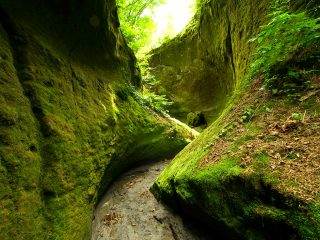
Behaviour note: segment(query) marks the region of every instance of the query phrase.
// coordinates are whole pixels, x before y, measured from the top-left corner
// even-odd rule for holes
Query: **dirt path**
[[[170,161],[163,161],[143,166],[132,170],[122,176],[114,183],[106,194],[101,202],[98,206],[95,213],[95,218],[92,224],[92,240],[100,240],[104,239],[117,240],[189,240],[211,239],[199,230],[196,229],[189,223],[184,222],[181,218],[165,206],[157,202],[153,195],[149,192],[149,188],[154,180]]]

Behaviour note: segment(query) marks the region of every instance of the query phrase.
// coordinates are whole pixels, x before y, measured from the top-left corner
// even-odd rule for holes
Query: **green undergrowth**
[[[169,113],[168,109],[173,103],[168,98],[160,89],[162,88],[160,81],[151,73],[149,64],[148,63],[147,58],[143,59],[140,59],[138,64],[141,72],[141,80],[143,91],[136,91],[133,87],[132,91],[136,100],[142,104],[148,107],[154,111],[160,114],[165,115]]]
[[[255,52],[256,60],[251,66],[251,74],[254,76],[261,74],[265,78],[263,88],[270,91],[274,95],[285,94],[292,98],[299,98],[301,90],[309,89],[313,87],[307,79],[309,76],[319,71],[320,54],[319,50],[320,30],[320,18],[311,17],[305,12],[292,12],[290,9],[290,1],[286,0],[280,1],[273,1],[271,5],[273,10],[268,16],[270,19],[268,24],[261,26],[261,32],[249,41],[258,43]]]

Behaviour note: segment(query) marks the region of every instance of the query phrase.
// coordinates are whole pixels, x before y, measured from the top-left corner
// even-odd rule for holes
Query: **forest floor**
[[[148,190],[159,173],[171,162],[167,160],[154,163],[148,164],[130,171],[118,178],[110,188],[96,209],[92,226],[92,240],[112,239],[131,240],[139,240],[143,239],[154,240],[189,240],[212,239],[202,230],[183,219],[166,206],[158,202]]]
[[[206,166],[215,164],[220,161],[223,157],[236,158],[241,160],[240,166],[246,169],[247,173],[253,172],[260,172],[268,175],[269,179],[272,183],[273,187],[302,201],[307,202],[316,202],[320,195],[320,163],[319,159],[320,149],[320,81],[319,77],[315,77],[309,80],[313,83],[314,88],[302,93],[300,98],[295,101],[291,101],[285,96],[272,96],[265,92],[259,91],[262,83],[258,80],[252,85],[250,90],[241,99],[236,106],[231,109],[230,114],[225,117],[224,122],[228,124],[220,133],[219,138],[212,146],[212,151],[201,162],[201,166]]]

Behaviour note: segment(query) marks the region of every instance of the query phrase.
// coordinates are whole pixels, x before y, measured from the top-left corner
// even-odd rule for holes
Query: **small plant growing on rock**
[[[293,113],[291,116],[292,119],[298,121],[302,120],[303,118],[303,114],[299,113]]]
[[[252,116],[254,112],[254,110],[250,108],[247,108],[244,112],[244,113],[241,117],[241,122],[248,122]]]

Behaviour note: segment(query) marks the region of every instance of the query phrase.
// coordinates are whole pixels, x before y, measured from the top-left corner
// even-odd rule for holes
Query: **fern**
[[[156,89],[160,87],[160,80],[157,79],[150,71],[150,70],[147,58],[139,61],[139,67],[141,71],[142,82],[143,88],[143,92],[138,91],[133,88],[131,88],[132,96],[142,105],[146,106],[154,111],[165,115],[166,114],[168,113],[168,107],[174,103],[170,101],[169,101],[166,95],[161,95],[157,94]]]
[[[320,35],[320,18],[315,19],[307,16],[304,12],[300,13],[291,13],[284,7],[289,1],[281,1],[275,1],[275,7],[272,13],[269,15],[270,19],[269,23],[261,27],[261,32],[254,38],[248,41],[257,43],[257,47],[255,52],[256,60],[251,66],[251,72],[252,76],[259,75],[263,76],[265,80],[264,88],[271,90],[275,85],[279,85],[279,81],[288,80],[299,80],[303,79],[302,72],[298,72],[285,65],[297,56],[297,54],[302,52],[308,47],[315,45],[318,49],[319,45]],[[319,61],[319,59],[313,59]],[[302,84],[297,82],[296,84]]]

